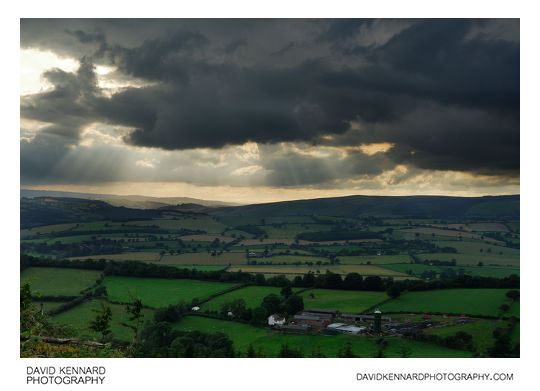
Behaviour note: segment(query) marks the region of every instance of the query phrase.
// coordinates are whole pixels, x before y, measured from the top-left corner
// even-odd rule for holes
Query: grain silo
[[[380,334],[381,332],[381,311],[377,309],[374,313],[374,321],[373,332],[377,334]]]

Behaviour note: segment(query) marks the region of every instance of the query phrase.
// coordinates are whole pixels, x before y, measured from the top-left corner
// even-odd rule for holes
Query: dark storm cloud
[[[53,123],[46,131],[53,134],[76,137],[84,125],[98,121],[135,128],[124,140],[131,145],[176,150],[204,147],[217,148],[253,141],[264,144],[290,141],[324,144],[388,142],[397,144],[387,155],[395,162],[433,169],[466,171],[475,173],[519,175],[519,43],[503,36],[519,37],[519,20],[507,21],[494,27],[491,20],[431,20],[381,21],[345,20],[247,20],[81,21],[74,23],[68,19],[62,29],[55,29],[46,21],[21,21],[21,47],[41,47],[85,59],[77,75],[52,70],[44,75],[55,86],[55,90],[29,97],[21,104],[22,117]],[[274,172],[268,181],[278,184],[326,181],[336,174],[319,159],[288,157],[298,168],[293,177],[285,178],[278,176],[286,167],[275,161],[264,167]],[[126,88],[107,99],[97,87],[90,62],[116,65],[120,74],[147,80],[154,84],[141,88]],[[368,163],[354,164],[350,164],[372,176],[380,173],[381,167],[367,170]],[[351,129],[350,122],[362,123],[362,131]],[[335,136],[330,142],[324,135]]]
[[[389,159],[382,154],[377,154],[370,156],[360,152],[349,153],[345,156],[331,152],[325,156],[309,155],[291,151],[285,152],[276,152],[269,154],[263,154],[261,162],[265,169],[269,171],[265,178],[265,183],[270,186],[281,187],[296,187],[331,184],[339,187],[343,178],[361,178],[372,177],[380,174],[385,170],[390,169],[394,166]]]
[[[227,44],[227,46],[225,48],[225,52],[228,53],[232,53],[239,49],[240,47],[245,46],[247,45],[247,41],[244,39],[237,39]]]

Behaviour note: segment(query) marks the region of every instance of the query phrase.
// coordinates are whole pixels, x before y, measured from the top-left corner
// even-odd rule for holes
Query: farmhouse
[[[268,316],[268,325],[272,326],[277,325],[284,325],[285,323],[285,318],[278,316],[280,315],[275,314]]]

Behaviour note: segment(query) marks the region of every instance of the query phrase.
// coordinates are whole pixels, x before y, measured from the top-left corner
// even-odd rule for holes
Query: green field
[[[176,267],[181,269],[185,269],[186,268],[190,270],[205,271],[219,271],[223,270],[227,267],[225,266],[201,265],[173,265]]]
[[[500,313],[499,306],[504,303],[510,304],[510,300],[505,295],[508,289],[450,289],[448,290],[435,290],[406,293],[398,298],[381,305],[380,310],[387,313],[394,312],[409,312],[446,313],[491,316],[498,316]],[[518,306],[516,310],[512,307],[513,311],[519,311]]]
[[[420,276],[425,271],[430,271],[432,270],[438,273],[444,270],[450,269],[454,270],[458,275],[460,270],[461,268],[467,275],[488,277],[503,278],[515,274],[519,276],[520,272],[520,268],[502,267],[489,267],[485,266],[481,267],[457,266],[452,267],[448,266],[435,266],[420,264],[393,264],[391,265],[381,265],[387,269],[405,273],[409,270],[413,272],[413,275]]]
[[[381,265],[399,263],[410,263],[413,259],[408,255],[382,255],[378,256],[339,256],[337,257],[342,265],[355,264],[364,264],[364,265],[369,263],[375,265]]]
[[[85,260],[88,259],[92,259],[96,260],[103,259],[117,261],[127,261],[129,260],[147,262],[156,262],[159,260],[160,256],[159,252],[151,251],[144,251],[139,252],[129,252],[118,254],[105,254],[89,256],[77,257],[67,258],[72,260],[77,259],[81,259]]]
[[[322,263],[327,262],[328,264],[330,259],[318,256],[296,255],[279,255],[265,258],[250,258],[250,262],[256,261],[258,263],[262,263],[283,264],[281,263],[292,264],[298,262],[302,263],[311,262],[315,264],[318,262]]]
[[[519,344],[520,342],[520,325],[521,324],[517,323],[512,330],[510,336],[511,336],[511,340],[513,344]]]
[[[388,295],[384,292],[360,291],[331,290],[329,289],[310,289],[301,294],[304,301],[304,308],[308,309],[313,307],[318,308],[323,308],[336,309],[343,313],[348,313],[357,314],[387,299]]]
[[[245,252],[225,252],[220,255],[211,256],[211,253],[205,252],[200,252],[196,253],[188,253],[177,255],[164,255],[160,262],[157,264],[172,265],[227,265],[231,264],[236,265],[242,265],[247,263]]]
[[[194,298],[204,299],[209,296],[235,286],[233,283],[226,283],[210,282],[191,280],[180,280],[162,279],[107,276],[102,284],[107,288],[108,298],[113,301],[124,302],[131,302],[129,292],[141,299],[144,305],[156,308],[165,307],[171,304],[176,304],[182,301],[190,302]]]
[[[30,229],[24,229],[20,230],[20,234],[21,238],[30,236],[50,234],[51,233],[62,232],[73,228],[77,225],[74,223],[68,223],[64,224],[58,224],[35,227]]]
[[[284,238],[294,239],[298,234],[305,232],[325,231],[329,231],[333,226],[322,224],[286,224],[281,228],[274,227],[269,225],[259,227],[264,230],[268,236],[269,239]]]
[[[145,226],[147,227],[152,226],[156,226],[162,229],[181,230],[179,229],[200,230],[207,232],[205,233],[214,234],[219,234],[227,228],[227,225],[215,220],[209,216],[195,216],[193,217],[179,217],[176,219],[159,219],[136,221],[130,221],[128,225]],[[117,223],[114,225],[121,225]]]
[[[315,273],[319,272],[324,274],[327,270],[338,274],[345,275],[354,272],[364,275],[388,276],[405,277],[410,277],[402,273],[393,271],[376,266],[370,265],[314,265],[312,266],[306,265],[246,265],[238,266],[234,265],[227,270],[231,272],[240,271],[252,273],[275,274],[305,274],[311,271]]]
[[[52,310],[54,310],[65,304],[67,302],[51,301],[41,301],[37,300],[32,303],[39,309],[42,304],[44,313],[46,313]]]
[[[485,243],[480,241],[468,240],[459,241],[455,240],[451,241],[445,240],[436,242],[437,246],[441,247],[445,247],[447,246],[456,248],[459,253],[477,255],[487,255],[496,256],[504,258],[510,258],[519,259],[520,255],[520,250],[503,246]],[[482,248],[483,252],[479,252]]]
[[[423,331],[426,334],[431,334],[443,337],[455,335],[457,332],[462,331],[471,334],[473,338],[473,343],[477,351],[483,352],[487,352],[487,349],[493,346],[494,340],[493,335],[493,331],[498,327],[506,328],[508,325],[508,321],[496,320],[475,319],[469,323],[439,327],[428,328]],[[518,336],[518,343],[519,341],[519,334]]]
[[[487,254],[480,254],[440,253],[428,254],[417,254],[417,257],[422,261],[428,260],[451,261],[455,259],[458,266],[459,265],[476,266],[480,262],[482,262],[484,266],[500,266],[519,267],[520,263],[519,258],[507,258],[499,256]]]
[[[218,296],[202,305],[202,310],[219,311],[222,304],[227,303],[240,298],[244,299],[246,303],[246,308],[250,308],[253,309],[260,306],[264,297],[272,293],[280,295],[281,288],[275,287],[250,286],[240,289]]]
[[[112,312],[111,326],[112,338],[128,341],[133,338],[133,331],[119,324],[123,322],[130,324],[129,317],[125,310],[125,306],[97,300],[91,301],[87,301],[65,312],[58,314],[52,318],[56,323],[69,325],[74,328],[80,338],[100,339],[100,335],[89,329],[89,322],[95,318],[98,313],[91,311],[94,309],[101,310],[100,302],[111,308]],[[153,319],[153,310],[143,308],[142,312],[144,316],[143,321],[145,322]]]
[[[353,352],[360,357],[375,357],[377,353],[376,339],[372,337],[344,335],[329,336],[313,335],[283,335],[265,328],[255,327],[240,323],[194,316],[188,316],[173,325],[174,329],[189,331],[199,330],[205,332],[223,332],[233,340],[235,349],[245,355],[249,345],[252,344],[256,352],[260,352],[265,357],[277,357],[282,344],[287,344],[292,349],[301,349],[305,357],[309,357],[318,350],[326,357],[337,357],[339,350],[344,349],[348,341],[351,343]],[[455,350],[418,342],[401,340],[394,338],[387,338],[388,346],[383,354],[387,357],[401,357],[403,347],[407,347],[411,357],[471,357],[471,352]]]
[[[32,290],[40,292],[43,296],[56,296],[60,295],[67,296],[74,296],[79,295],[81,291],[95,284],[96,280],[100,277],[101,271],[81,269],[56,268],[48,267],[30,267],[21,272],[20,281],[30,280]]]

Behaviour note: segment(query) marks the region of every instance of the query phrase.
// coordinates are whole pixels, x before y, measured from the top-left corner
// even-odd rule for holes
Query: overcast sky
[[[519,193],[520,157],[519,20],[414,20],[406,19],[362,20],[242,19],[140,20],[22,19],[21,24],[21,186],[26,188],[162,196],[185,196],[247,203],[291,199],[358,194],[402,195],[417,194],[474,195]]]

